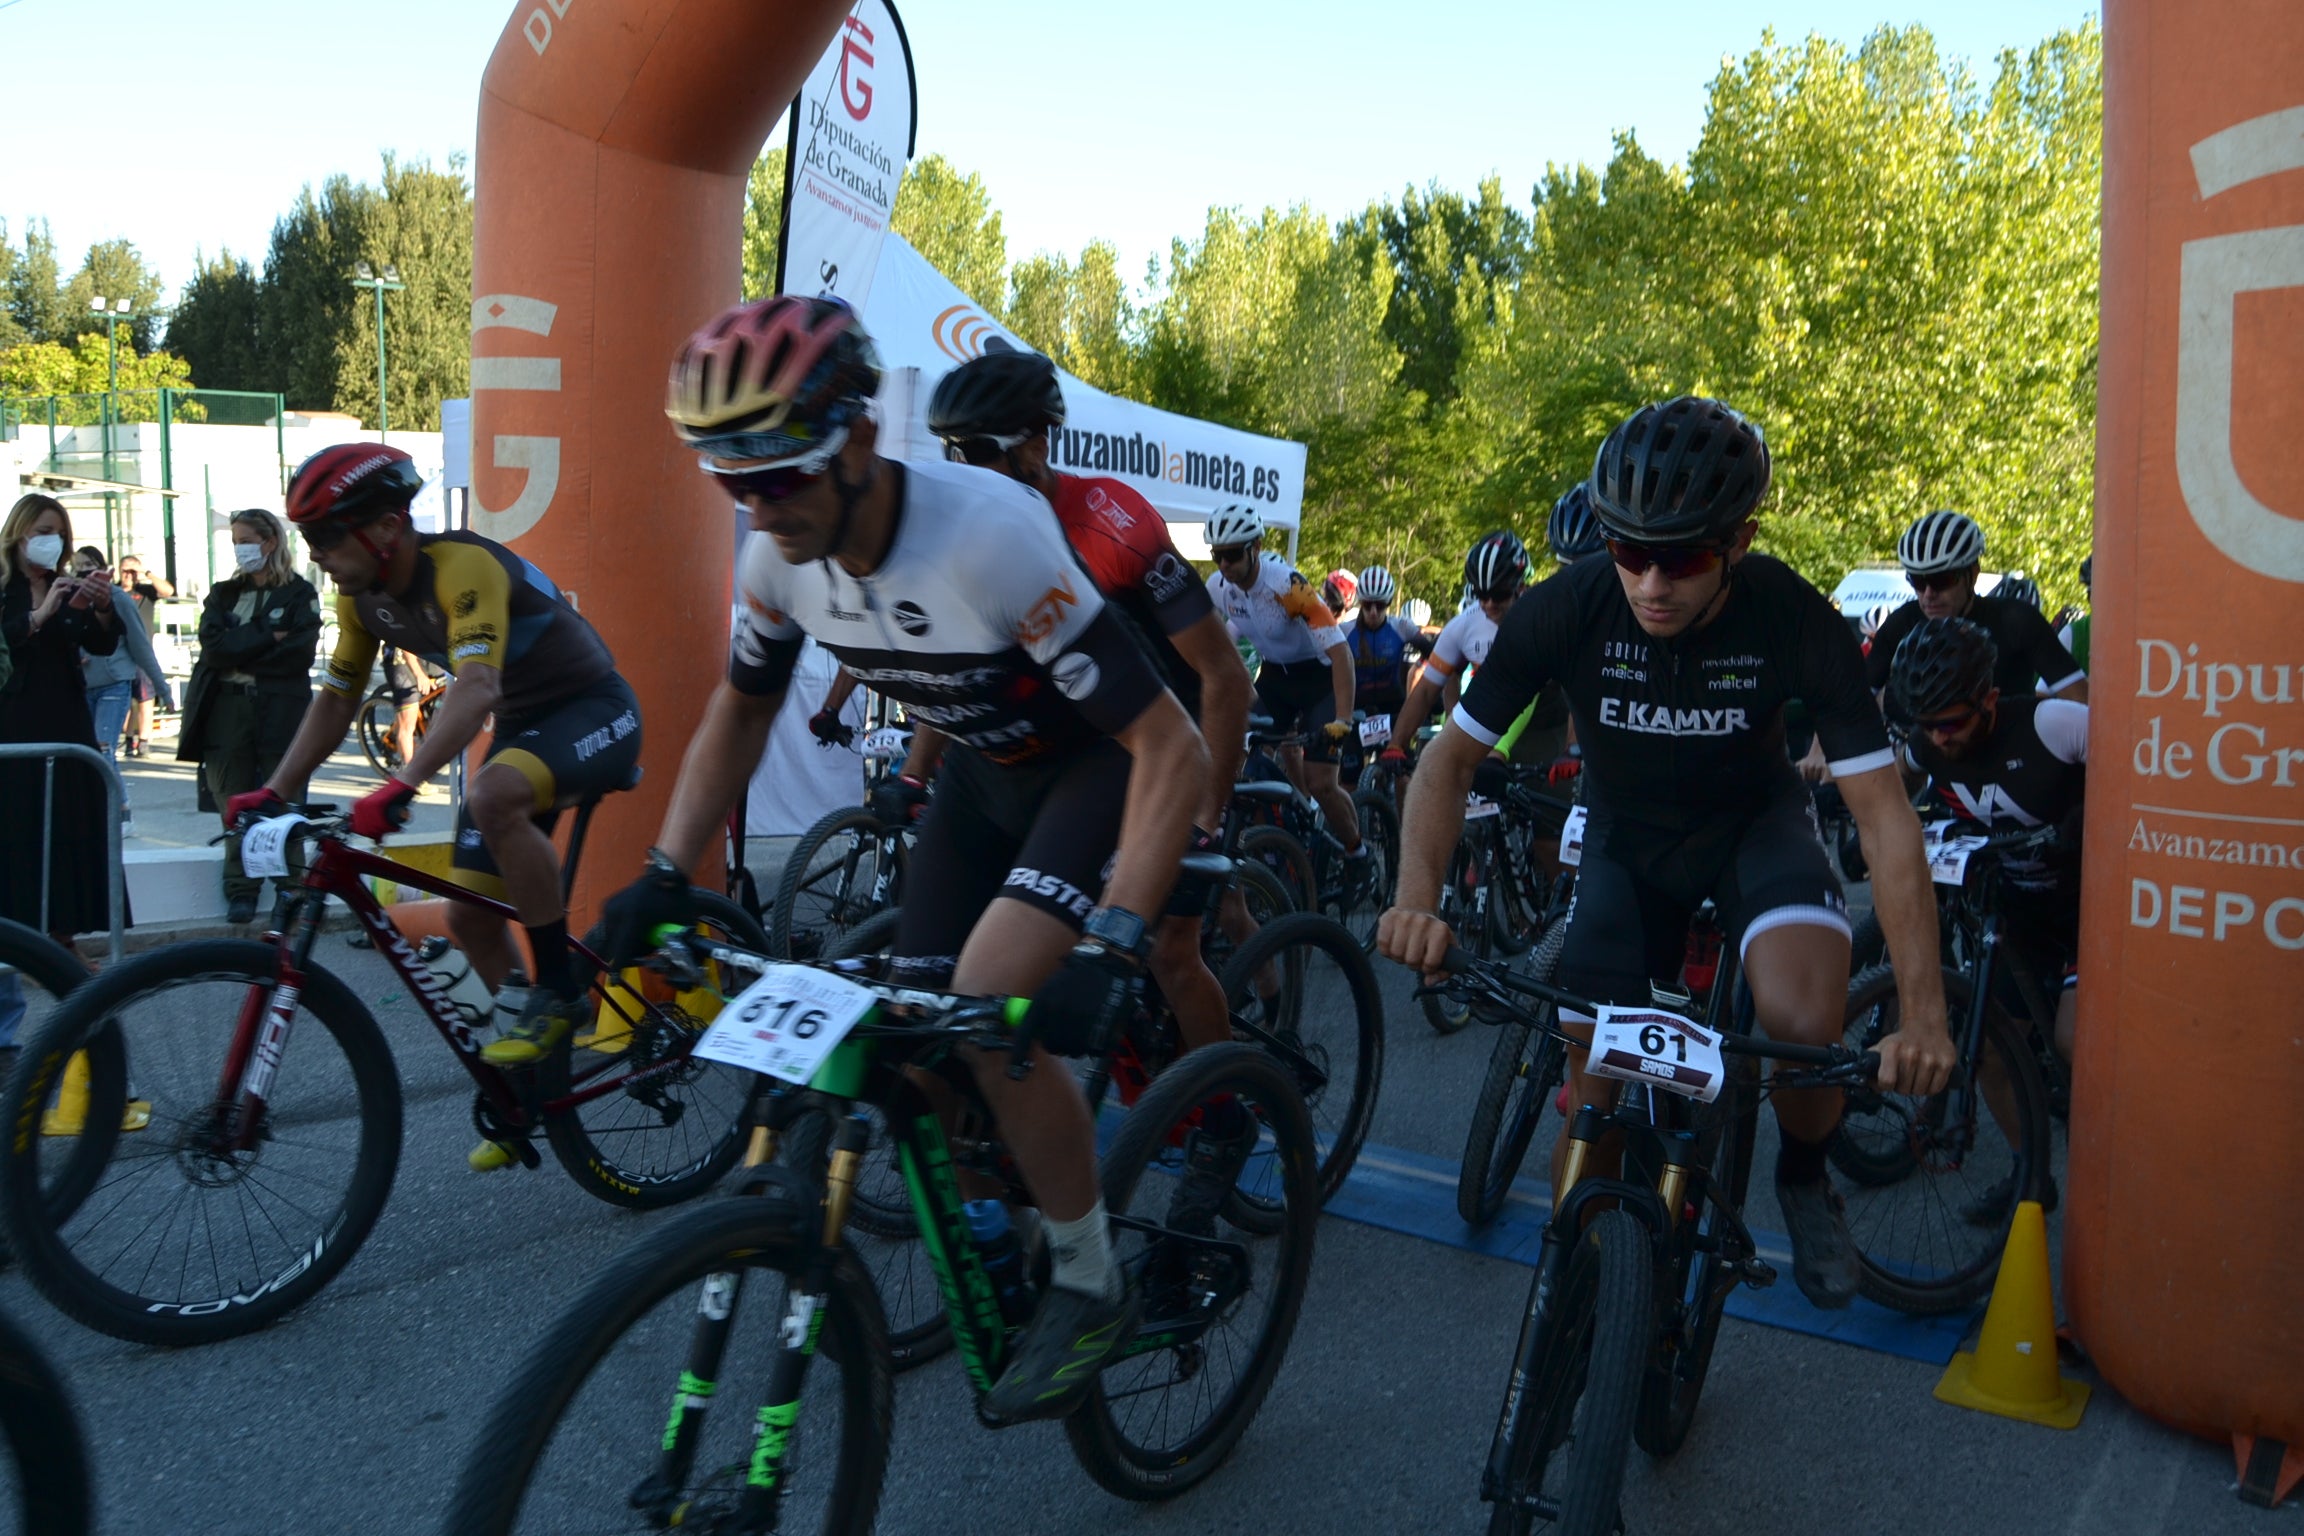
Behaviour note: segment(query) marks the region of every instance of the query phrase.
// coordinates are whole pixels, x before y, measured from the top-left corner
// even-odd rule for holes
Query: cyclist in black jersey
[[[1561,985],[1608,1003],[1648,1004],[1652,980],[1677,976],[1691,912],[1709,898],[1738,942],[1760,1022],[1773,1037],[1823,1045],[1841,1038],[1850,941],[1843,900],[1783,743],[1782,705],[1793,696],[1808,701],[1873,863],[1875,903],[1899,966],[1903,1030],[1881,1044],[1881,1084],[1925,1096],[1941,1090],[1954,1062],[1938,972],[1935,914],[1918,821],[1903,792],[1851,632],[1821,594],[1778,561],[1749,552],[1770,469],[1759,430],[1719,402],[1685,397],[1637,411],[1601,447],[1588,488],[1612,561],[1584,561],[1542,582],[1506,614],[1486,663],[1426,756],[1408,804],[1399,904],[1379,924],[1380,952],[1419,971],[1435,971],[1455,937],[1433,911],[1448,858],[1459,837],[1464,796],[1485,753],[1548,680],[1565,684],[1583,751],[1590,822],[1559,973]],[[1779,1198],[1795,1245],[1795,1280],[1818,1306],[1846,1306],[1859,1273],[1824,1157],[1843,1108],[1839,1091],[1776,1094]],[[1581,1054],[1572,1057],[1576,1091],[1593,1103],[1605,1085],[1584,1078]]]
[[[408,453],[388,446],[354,442],[324,449],[300,465],[288,488],[287,514],[338,586],[339,637],[317,694],[267,786],[231,801],[225,820],[302,796],[309,777],[343,740],[382,645],[396,646],[454,674],[425,737],[388,780],[353,806],[351,829],[361,836],[382,837],[404,823],[418,786],[461,754],[493,717],[489,758],[467,781],[451,864],[459,883],[511,903],[529,938],[536,982],[518,1022],[482,1053],[501,1065],[530,1065],[585,1015],[568,946],[558,858],[549,836],[559,813],[588,796],[625,788],[637,766],[642,736],[638,702],[600,638],[539,569],[501,545],[470,533],[418,534],[407,511],[422,482]],[[449,907],[451,933],[485,983],[499,987],[515,961],[502,919],[473,906]],[[477,1171],[499,1170],[516,1162],[510,1147],[483,1141],[469,1159]]]
[[[687,871],[705,857],[761,755],[806,635],[819,640],[856,676],[951,735],[944,790],[914,852],[896,955],[951,967],[948,985],[963,993],[1031,996],[1032,1071],[1012,1080],[1010,1056],[970,1053],[977,1081],[1042,1212],[1054,1262],[1051,1283],[985,1407],[1001,1419],[1059,1416],[1074,1407],[1130,1330],[1135,1305],[1112,1258],[1097,1178],[1094,1130],[1076,1080],[1049,1056],[1099,1050],[1129,1004],[1207,782],[1208,753],[1134,636],[1076,563],[1045,503],[1022,485],[975,468],[881,458],[869,403],[881,376],[876,348],[845,304],[787,296],[736,306],[690,338],[673,364],[668,415],[752,525],[738,571],[739,616],[727,671],[689,747],[648,871],[606,905],[610,960],[646,953],[658,923],[687,921]]]

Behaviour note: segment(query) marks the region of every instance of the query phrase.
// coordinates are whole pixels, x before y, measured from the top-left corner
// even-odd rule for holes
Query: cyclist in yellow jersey
[[[459,755],[493,716],[494,732],[488,759],[467,783],[451,861],[460,884],[509,901],[527,930],[536,982],[519,1022],[482,1054],[499,1065],[522,1066],[540,1059],[581,1018],[581,992],[569,954],[557,856],[548,836],[560,810],[592,795],[626,787],[636,774],[641,738],[639,704],[600,638],[541,571],[499,544],[469,533],[419,535],[407,510],[422,482],[409,455],[394,447],[357,443],[324,449],[300,466],[288,490],[288,513],[320,565],[338,582],[339,637],[317,697],[267,785],[227,802],[226,823],[302,796],[310,776],[343,740],[381,645],[404,649],[454,674],[427,734],[395,774],[353,806],[351,830],[379,838],[403,825],[420,784]],[[484,982],[500,986],[515,959],[502,919],[472,906],[449,908],[450,931]],[[478,1170],[510,1165],[509,1152],[484,1142],[471,1159]]]

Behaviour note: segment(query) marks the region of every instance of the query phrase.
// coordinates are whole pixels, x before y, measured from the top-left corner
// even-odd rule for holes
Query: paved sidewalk
[[[134,830],[123,842],[124,853],[206,846],[222,830],[217,815],[198,810],[198,765],[174,759],[178,716],[156,720],[149,756],[139,759],[119,758],[118,764]],[[346,806],[378,785],[381,777],[362,752],[356,737],[350,735],[312,780],[311,798]],[[416,806],[410,833],[445,833],[452,829],[453,817],[445,773],[426,786]]]

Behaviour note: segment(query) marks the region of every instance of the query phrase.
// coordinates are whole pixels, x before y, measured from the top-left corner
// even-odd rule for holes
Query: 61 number
[[[763,998],[754,1000],[739,1012],[739,1022],[747,1026],[759,1025],[770,1010],[775,1009],[775,1018],[766,1025],[766,1033],[783,1033],[790,1020],[789,1034],[795,1039],[806,1040],[819,1033],[829,1017],[822,1009],[810,1009],[792,1021],[792,1015],[806,1000],[797,998],[780,1000]]]
[[[1653,1058],[1661,1059],[1668,1044],[1676,1048],[1676,1060],[1684,1064],[1688,1061],[1686,1036],[1675,1031],[1668,1032],[1662,1025],[1652,1023],[1642,1027],[1638,1039],[1644,1053]]]

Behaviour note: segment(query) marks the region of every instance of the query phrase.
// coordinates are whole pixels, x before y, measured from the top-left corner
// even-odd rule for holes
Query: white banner
[[[859,0],[793,105],[787,167],[782,292],[837,297],[860,310],[870,292],[900,182],[916,138],[916,102],[908,42],[891,0]]]
[[[1257,506],[1269,524],[1293,529],[1301,525],[1306,447],[1179,415],[1100,391],[1065,372],[1060,377],[1069,420],[1052,435],[1049,462],[1058,471],[1119,478],[1144,495],[1169,523],[1197,524],[1228,501]],[[880,275],[862,312],[888,372],[880,399],[883,452],[906,457],[942,457],[942,448],[925,430],[926,409],[936,382],[951,369],[1001,344],[1029,351],[1028,345],[990,317],[898,235],[885,239]],[[1178,546],[1187,557],[1202,558],[1205,548],[1182,536]]]

